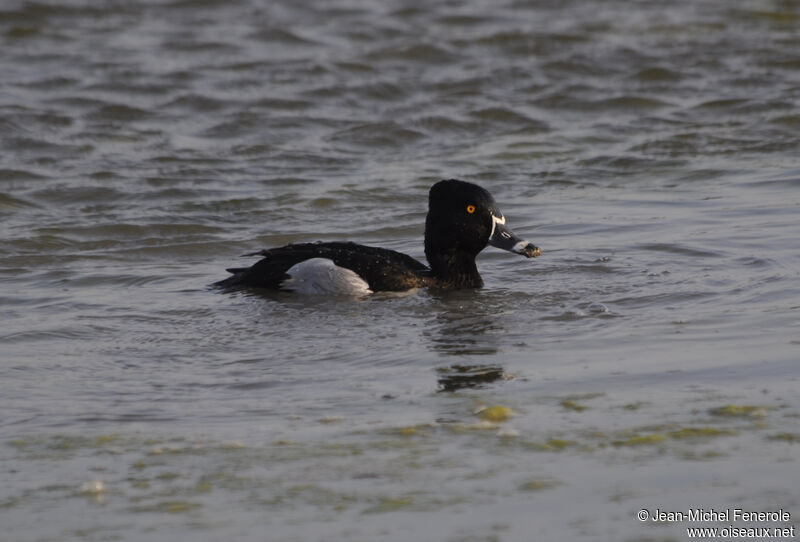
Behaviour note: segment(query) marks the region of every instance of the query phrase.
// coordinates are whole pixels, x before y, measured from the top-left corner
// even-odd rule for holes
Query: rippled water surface
[[[791,526],[800,515],[798,483],[800,308],[800,9],[795,2],[476,2],[261,1],[257,0],[4,1],[0,9],[0,541],[86,540],[434,540],[457,541],[598,540],[685,540],[687,523],[638,521],[638,510],[742,509],[790,511],[789,523],[735,523],[737,527]],[[514,230],[543,248],[542,258],[528,260],[489,248],[477,262],[487,285],[478,291],[329,300],[248,292],[224,294],[207,287],[230,267],[253,262],[238,255],[293,241],[349,240],[401,250],[421,259],[427,189],[446,176],[478,182],[494,194]]]

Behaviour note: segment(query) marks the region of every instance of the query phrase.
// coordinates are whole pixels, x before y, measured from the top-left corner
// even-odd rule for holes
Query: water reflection
[[[504,330],[501,320],[502,304],[493,302],[492,296],[481,295],[477,296],[471,291],[459,292],[431,293],[440,306],[430,327],[422,333],[430,342],[429,348],[433,351],[441,354],[461,356],[476,355],[490,355],[498,353]]]
[[[484,356],[497,354],[500,350],[500,342],[506,335],[502,320],[502,303],[496,303],[492,295],[477,295],[471,291],[461,292],[431,293],[439,305],[439,309],[429,327],[423,334],[430,342],[429,349],[440,354],[450,356]],[[455,363],[436,368],[438,391],[449,392],[472,388],[480,388],[507,377],[504,368],[496,363]]]
[[[447,392],[452,392],[469,388],[482,388],[498,380],[508,379],[508,377],[501,365],[466,365],[454,364],[446,367],[440,367],[436,369],[438,376],[437,380],[438,384],[438,391]]]

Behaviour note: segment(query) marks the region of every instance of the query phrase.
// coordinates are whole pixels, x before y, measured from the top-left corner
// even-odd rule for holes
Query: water
[[[0,541],[78,540],[685,540],[687,527],[716,524],[638,521],[637,511],[706,509],[787,510],[789,522],[732,523],[735,527],[790,527],[800,513],[797,471],[800,292],[800,159],[800,10],[793,2],[509,2],[489,7],[479,3],[193,1],[9,1],[0,7],[0,215],[3,221],[0,248]],[[421,259],[427,188],[443,177],[461,177],[490,189],[514,230],[544,249],[536,261],[487,248],[477,262],[487,286],[478,291],[348,300],[216,292],[206,287],[229,267],[251,263],[240,254],[293,241],[350,240],[401,250]]]

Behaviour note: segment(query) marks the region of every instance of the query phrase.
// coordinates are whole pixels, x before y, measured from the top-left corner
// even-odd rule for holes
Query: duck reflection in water
[[[462,389],[483,388],[496,381],[510,379],[509,375],[505,372],[502,366],[496,365],[468,365],[455,364],[445,367],[440,367],[436,369],[437,373],[438,391],[443,392],[454,392]]]
[[[424,334],[431,342],[430,349],[442,355],[464,357],[484,356],[498,354],[504,329],[499,316],[502,311],[496,304],[484,302],[486,300],[463,294],[443,293],[436,296],[442,305],[442,310],[436,315],[435,320]],[[503,367],[495,363],[466,363],[460,362],[437,368],[438,391],[451,392],[469,388],[484,388],[495,381],[509,379]]]

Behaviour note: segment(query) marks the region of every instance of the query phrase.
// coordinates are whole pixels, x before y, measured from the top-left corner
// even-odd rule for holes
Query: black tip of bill
[[[534,258],[540,256],[542,252],[540,248],[530,243],[524,241],[521,243],[526,243],[522,248],[516,249],[512,248],[512,252],[518,253],[528,258]]]

